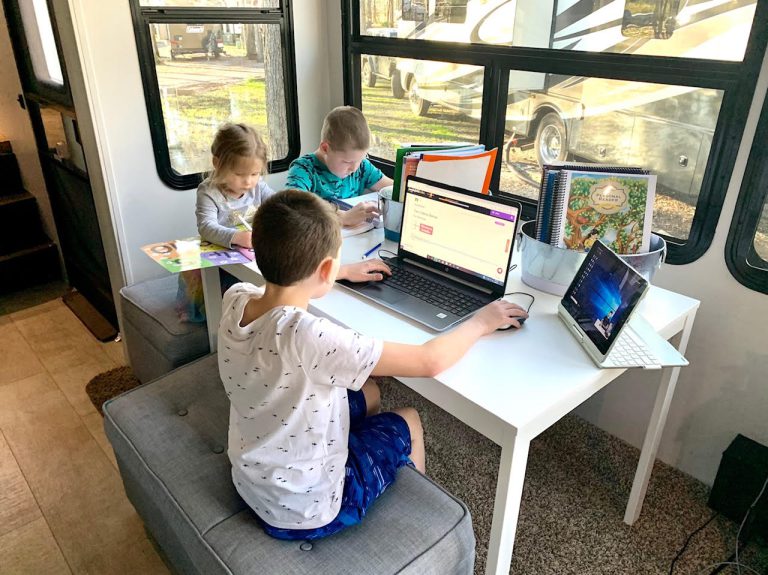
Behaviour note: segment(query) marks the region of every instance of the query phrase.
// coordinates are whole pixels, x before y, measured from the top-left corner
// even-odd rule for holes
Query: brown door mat
[[[114,340],[118,332],[112,324],[79,292],[75,290],[71,290],[62,297],[63,301],[98,340],[103,342]]]

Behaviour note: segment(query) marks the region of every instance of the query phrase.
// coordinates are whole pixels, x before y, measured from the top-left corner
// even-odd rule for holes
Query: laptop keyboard
[[[405,292],[419,299],[459,316],[463,316],[478,309],[488,302],[484,299],[450,288],[444,284],[429,279],[420,274],[412,272],[404,268],[390,264],[392,275],[384,280],[386,284]]]
[[[619,336],[617,341],[610,353],[603,363],[604,366],[615,366],[619,367],[628,366],[642,366],[659,365],[659,361],[645,345],[641,340],[628,329],[624,329]]]

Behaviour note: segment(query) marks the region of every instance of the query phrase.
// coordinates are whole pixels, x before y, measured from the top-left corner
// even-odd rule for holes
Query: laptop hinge
[[[449,274],[425,265],[419,262],[403,257],[399,258],[399,260],[406,263],[413,265],[446,278],[454,282],[460,283],[466,286],[490,295],[493,294],[492,290],[487,289],[486,287],[474,284],[461,278],[458,278]]]

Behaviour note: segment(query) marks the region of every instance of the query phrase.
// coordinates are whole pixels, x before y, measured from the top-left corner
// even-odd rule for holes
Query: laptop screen
[[[561,304],[586,334],[601,353],[606,354],[647,288],[647,281],[602,243],[598,241],[593,246],[562,299]]]
[[[414,255],[449,272],[456,271],[469,278],[503,288],[506,282],[519,210],[519,204],[502,202],[498,199],[466,191],[456,191],[448,186],[411,177],[407,182],[399,252],[405,256]]]

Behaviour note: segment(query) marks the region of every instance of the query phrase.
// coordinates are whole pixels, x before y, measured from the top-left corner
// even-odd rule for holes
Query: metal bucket
[[[586,252],[581,252],[553,246],[537,240],[533,237],[535,229],[535,221],[528,221],[519,228],[521,237],[517,248],[521,250],[521,276],[524,283],[539,290],[556,295],[563,296],[586,256]],[[620,257],[651,283],[654,274],[666,258],[666,241],[656,234],[651,234],[649,253],[620,255]]]

